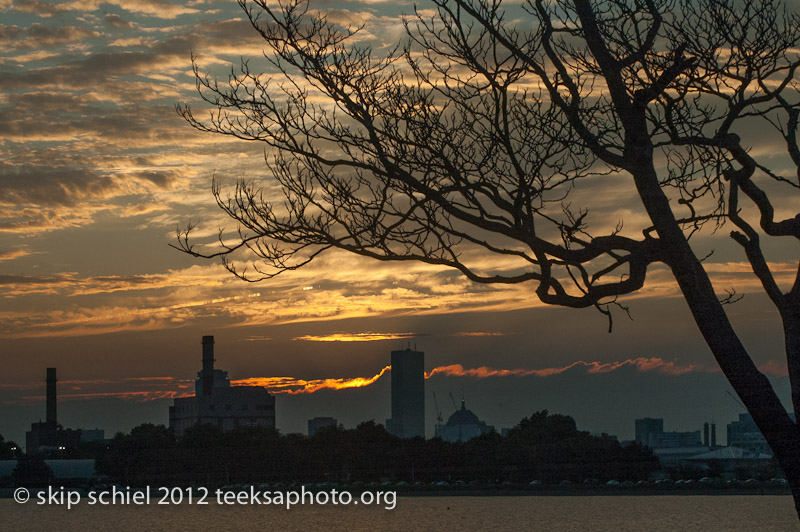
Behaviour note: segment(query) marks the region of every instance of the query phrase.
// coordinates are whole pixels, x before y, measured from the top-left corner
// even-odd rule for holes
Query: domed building
[[[464,400],[462,398],[461,408],[453,413],[448,419],[447,423],[443,425],[436,425],[435,430],[435,436],[451,442],[466,441],[483,434],[489,433],[494,430],[494,426],[489,426],[478,418],[471,410],[466,409]]]

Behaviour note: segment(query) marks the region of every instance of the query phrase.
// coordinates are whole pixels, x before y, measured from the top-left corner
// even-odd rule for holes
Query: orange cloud
[[[418,335],[408,332],[400,333],[378,333],[369,332],[365,333],[337,333],[321,336],[315,336],[309,335],[293,338],[295,340],[322,342],[359,342],[385,340],[412,338]]]
[[[7,251],[0,251],[0,262],[4,261],[8,261],[27,256],[34,254],[45,253],[40,251],[38,252],[33,252],[23,248],[24,249],[18,249]]]
[[[607,373],[628,366],[634,366],[639,372],[657,371],[664,374],[673,375],[679,375],[691,372],[702,371],[707,371],[703,366],[694,364],[680,366],[672,361],[666,361],[658,357],[641,357],[634,359],[628,359],[624,361],[605,363],[596,362],[577,361],[563,367],[536,369],[497,369],[484,366],[476,368],[466,369],[460,364],[437,367],[426,373],[425,377],[430,378],[439,374],[450,376],[464,376],[478,378],[516,376],[529,376],[546,377],[560,374],[570,369],[578,367],[586,368],[588,373]]]
[[[337,390],[342,389],[364,387],[372,384],[382,377],[384,373],[390,370],[392,366],[385,366],[379,373],[371,377],[364,378],[360,377],[348,379],[319,379],[310,381],[288,377],[280,377],[252,378],[232,381],[231,384],[237,386],[261,386],[266,388],[272,393],[276,394],[283,393],[295,395],[296,394],[312,393],[324,389],[332,389]]]
[[[255,336],[250,336],[244,339],[244,340],[249,342],[262,341],[267,341],[271,340],[271,337],[267,336],[259,335]]]
[[[779,377],[783,377],[788,376],[788,367],[785,361],[782,362],[771,360],[758,367],[759,371]]]
[[[693,364],[682,366],[672,361],[666,361],[658,357],[640,357],[623,361],[606,363],[577,361],[564,367],[537,369],[497,369],[484,366],[466,369],[460,364],[436,367],[424,375],[426,379],[438,375],[481,378],[514,376],[518,377],[529,376],[546,377],[559,374],[573,368],[585,368],[588,373],[607,373],[631,365],[641,372],[655,371],[670,375],[680,375],[691,372],[710,371],[699,365]],[[313,393],[323,389],[331,389],[335,390],[368,386],[374,383],[392,368],[389,364],[373,377],[360,377],[348,379],[326,379],[306,380],[289,377],[264,377],[235,380],[230,383],[236,386],[260,386],[266,388],[272,393],[300,394]]]

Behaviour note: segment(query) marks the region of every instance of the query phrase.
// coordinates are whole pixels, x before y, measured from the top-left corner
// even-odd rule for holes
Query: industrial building
[[[82,442],[104,439],[104,432],[99,429],[84,431],[77,429],[67,429],[58,423],[57,410],[57,385],[56,368],[46,368],[46,417],[44,422],[40,421],[31,424],[31,429],[26,432],[26,453],[33,453],[44,451],[53,451],[74,449]]]
[[[409,347],[405,349],[391,352],[391,418],[387,420],[386,429],[392,434],[402,438],[425,437],[424,378],[424,352],[413,350]]]
[[[179,438],[186,429],[197,424],[209,424],[214,425],[225,431],[242,426],[258,426],[275,428],[275,399],[265,388],[256,386],[231,386],[227,372],[214,368],[214,336],[202,336],[202,370],[198,372],[195,384],[195,395],[191,397],[177,398],[169,409],[169,426]]]
[[[448,419],[447,424],[438,424],[435,428],[435,436],[447,441],[453,442],[466,441],[478,436],[494,431],[494,427],[488,425],[482,421],[471,411],[466,409],[464,399],[462,399],[461,408],[453,413]]]

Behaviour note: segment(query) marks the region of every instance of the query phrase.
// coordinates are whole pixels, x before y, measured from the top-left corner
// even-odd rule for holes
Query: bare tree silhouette
[[[407,42],[384,54],[362,44],[364,28],[333,23],[302,0],[238,1],[266,44],[272,75],[251,71],[248,60],[223,83],[201,72],[194,61],[198,91],[213,108],[208,119],[197,119],[188,106],[178,106],[179,113],[195,128],[268,144],[267,167],[284,188],[284,201],[268,202],[256,185],[241,181],[228,196],[213,188],[218,204],[239,226],[238,239],[221,238],[218,251],[202,254],[190,243],[191,226],[179,231],[177,247],[196,256],[219,257],[233,273],[252,282],[303,266],[333,247],[380,260],[425,262],[455,268],[473,281],[483,283],[531,283],[541,302],[577,308],[595,307],[610,318],[614,306],[626,309],[616,298],[642,288],[651,265],[661,263],[671,271],[710,350],[770,444],[789,481],[800,513],[800,431],[730,325],[724,305],[737,298],[734,293],[719,299],[690,238],[701,230],[726,225],[782,319],[794,410],[800,413],[800,272],[787,292],[780,287],[761,245],[765,237],[800,239],[800,214],[793,213],[800,184],[798,69],[800,62],[800,19],[779,0],[528,0],[512,14],[497,0],[433,0],[433,10],[420,10],[406,18]],[[578,185],[597,198],[626,186],[638,195],[640,212],[648,222],[637,231],[604,222],[590,227],[588,210],[570,207],[570,194]],[[517,268],[491,272],[469,260],[478,251],[518,262]],[[784,160],[749,149],[767,131],[774,135]]]

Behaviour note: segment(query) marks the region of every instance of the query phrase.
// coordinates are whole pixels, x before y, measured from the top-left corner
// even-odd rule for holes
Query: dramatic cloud
[[[369,386],[374,383],[390,370],[392,366],[387,366],[374,376],[366,378],[333,378],[310,380],[297,379],[290,377],[251,378],[232,381],[231,385],[242,386],[259,386],[267,388],[272,393],[280,394],[284,393],[293,395],[298,394],[312,393],[326,389],[337,390]]]
[[[455,272],[423,264],[393,264],[376,269],[371,261],[338,251],[305,268],[256,285],[242,283],[218,265],[208,264],[147,274],[82,276],[75,272],[58,272],[38,275],[0,274],[0,299],[19,302],[0,313],[5,322],[0,329],[15,338],[89,335],[128,330],[160,330],[184,326],[195,320],[215,316],[221,327],[255,327],[294,323],[313,323],[352,318],[438,315],[465,312],[497,312],[532,308],[544,306],[531,294],[532,284],[490,286],[471,283]],[[420,333],[412,331],[341,331],[301,334],[293,338],[305,342],[366,342],[417,337]],[[722,294],[725,287],[734,285],[739,295],[759,291],[758,281],[739,263],[712,265],[712,275]],[[667,270],[655,269],[644,289],[627,300],[631,302],[658,297],[680,297]],[[453,337],[490,339],[506,337],[510,332],[478,330],[450,333]],[[38,295],[50,296],[48,310],[26,308],[23,301]],[[780,278],[792,276],[790,265],[776,262],[774,268]],[[140,211],[158,210],[160,206],[154,205]]]

